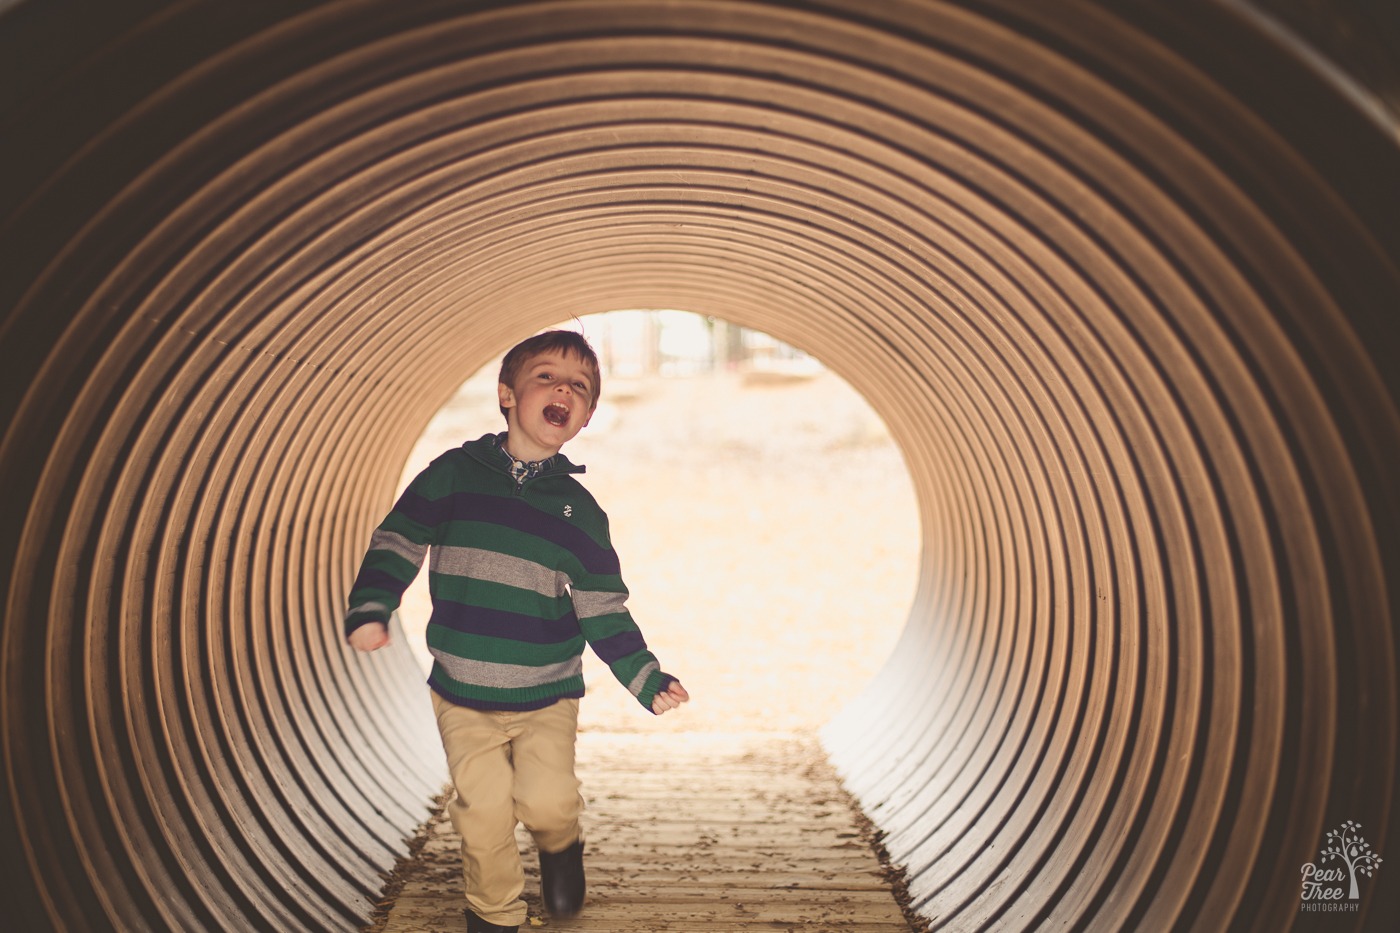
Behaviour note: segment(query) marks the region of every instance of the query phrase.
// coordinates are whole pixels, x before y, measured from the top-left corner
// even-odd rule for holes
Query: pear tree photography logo
[[[1372,877],[1383,860],[1359,834],[1361,824],[1348,820],[1335,830],[1328,831],[1319,861],[1306,863],[1302,867],[1301,912],[1335,912],[1358,911],[1360,906],[1360,891],[1358,876]]]

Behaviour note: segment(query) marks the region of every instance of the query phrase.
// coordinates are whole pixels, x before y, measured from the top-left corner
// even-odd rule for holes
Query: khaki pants
[[[521,895],[524,879],[515,834],[517,820],[527,827],[541,851],[554,853],[566,849],[581,837],[579,818],[584,805],[574,768],[578,699],[563,699],[544,709],[521,712],[475,710],[446,701],[433,690],[432,700],[456,795],[449,807],[450,817],[462,840],[463,875],[468,907],[482,919],[505,927],[524,924],[528,912]]]

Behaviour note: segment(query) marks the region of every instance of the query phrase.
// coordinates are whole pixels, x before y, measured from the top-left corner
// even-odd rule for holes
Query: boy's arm
[[[416,576],[426,556],[432,535],[430,526],[412,516],[423,514],[425,501],[414,488],[419,483],[415,480],[373,534],[348,598],[349,607],[344,621],[346,638],[359,650],[373,650],[388,642],[387,623],[401,601],[403,593]]]
[[[641,633],[626,607],[627,590],[618,574],[588,574],[571,586],[573,602],[582,632],[596,655],[607,664],[614,675],[643,706],[658,715],[690,699],[675,677],[660,670],[659,662],[649,650]]]
[[[690,699],[675,677],[662,671],[658,661],[648,648],[626,605],[628,591],[622,580],[618,558],[612,546],[607,515],[594,504],[593,509],[574,511],[573,522],[589,536],[590,546],[577,548],[574,555],[579,562],[569,568],[569,591],[581,631],[593,651],[610,669],[619,682],[646,708],[655,714],[660,714]]]

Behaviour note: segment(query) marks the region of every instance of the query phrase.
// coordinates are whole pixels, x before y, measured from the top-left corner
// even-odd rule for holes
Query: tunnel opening
[[[572,315],[623,307],[684,307],[770,332],[822,358],[881,413],[904,453],[925,533],[911,622],[882,673],[825,734],[832,756],[887,838],[925,912],[961,928],[1299,927],[1308,920],[1298,871],[1343,821],[1361,822],[1378,852],[1395,844],[1399,728],[1394,581],[1400,578],[1396,299],[1400,292],[1400,166],[1393,99],[1364,84],[1248,3],[1032,5],[990,0],[723,2],[163,4],[117,4],[78,24],[58,5],[7,3],[0,14],[0,136],[17,141],[0,181],[1,484],[16,512],[3,531],[3,853],[20,923],[37,928],[354,928],[436,786],[437,739],[419,729],[422,679],[407,652],[356,659],[338,638],[339,601],[420,428],[469,372],[515,336]],[[1400,886],[1364,883],[1352,926],[1390,929],[1400,914]]]
[[[581,727],[608,730],[811,731],[827,722],[878,671],[908,619],[917,577],[920,537],[916,500],[904,461],[883,420],[854,389],[814,358],[769,335],[689,312],[614,311],[549,326],[581,331],[600,353],[604,390],[594,419],[563,452],[590,469],[582,480],[607,511],[632,595],[633,614],[660,656],[701,700],[664,722],[641,716],[601,662],[585,651],[586,700]],[[424,429],[399,477],[399,492],[442,451],[504,426],[495,408],[497,358],[469,377]],[[422,572],[400,607],[405,636],[424,670],[432,664],[423,635],[432,609]]]

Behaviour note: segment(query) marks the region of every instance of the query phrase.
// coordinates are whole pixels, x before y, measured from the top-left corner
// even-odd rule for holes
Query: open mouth
[[[558,402],[546,406],[543,412],[543,417],[551,424],[558,427],[564,426],[568,421],[570,412],[568,407]]]

